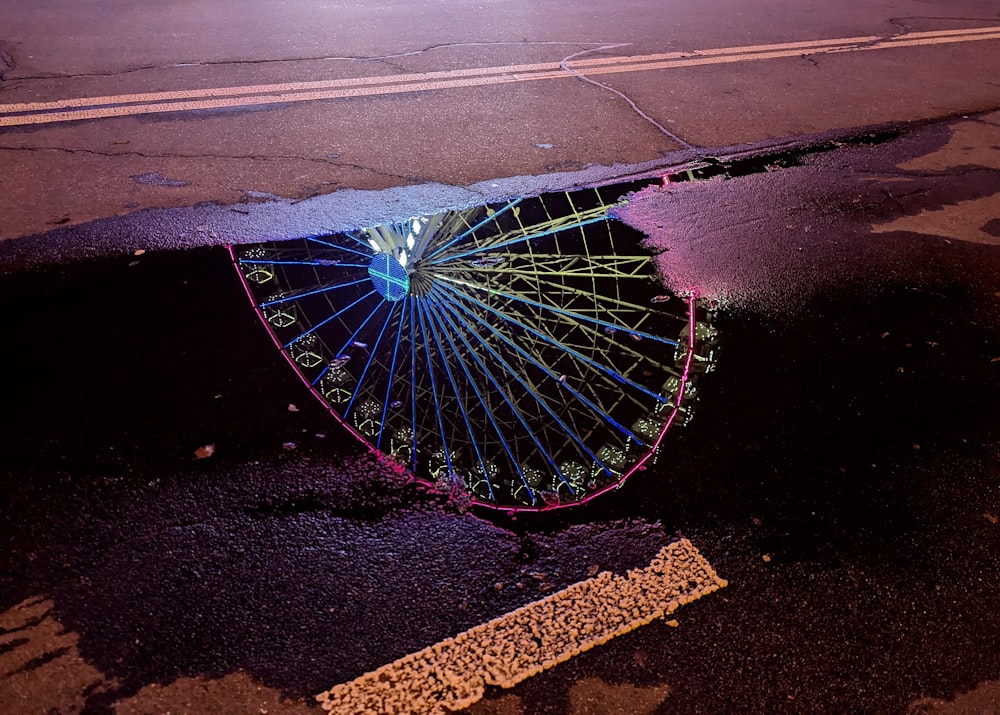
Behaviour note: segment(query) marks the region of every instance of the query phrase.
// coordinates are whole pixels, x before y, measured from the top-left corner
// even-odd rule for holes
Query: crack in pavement
[[[113,77],[147,71],[191,67],[200,67],[291,63],[321,61],[383,62],[393,67],[387,60],[416,56],[441,49],[460,47],[505,46],[543,46],[547,45],[570,46],[581,48],[606,44],[599,42],[551,41],[505,41],[487,42],[462,42],[434,44],[421,49],[377,56],[345,56],[323,55],[301,57],[236,60],[214,60],[153,65],[145,65],[111,72],[69,73],[50,73],[19,76],[18,80],[70,79],[94,77]]]
[[[906,16],[891,18],[890,21],[915,20],[944,20],[957,21],[980,22],[1000,22],[1000,15],[992,17],[960,17],[938,16],[921,16]]]
[[[610,92],[624,99],[633,111],[648,123],[652,125],[671,140],[688,150],[697,148],[669,130],[638,107],[635,101],[624,93],[607,84],[588,77],[568,66],[568,62],[583,55],[610,49],[614,49],[628,46],[632,43],[617,43],[580,51],[563,58],[558,65],[562,70],[585,82]]]
[[[112,158],[128,156],[153,159],[222,159],[260,161],[299,161],[341,168],[350,168],[390,178],[403,180],[415,184],[427,183],[427,179],[413,176],[388,172],[354,163],[287,155],[241,155],[207,154],[149,153],[134,151],[109,152],[89,149],[74,149],[62,147],[0,147],[0,151],[25,152],[38,152],[49,151],[70,154],[85,154]]]
[[[6,80],[6,75],[12,70],[16,68],[16,64],[10,52],[5,48],[4,43],[0,42],[0,89],[2,89]]]

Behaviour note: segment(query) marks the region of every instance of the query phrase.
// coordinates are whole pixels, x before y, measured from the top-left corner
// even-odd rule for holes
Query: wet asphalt
[[[0,434],[0,609],[40,593],[52,596],[60,622],[81,636],[80,651],[118,686],[90,697],[86,711],[99,713],[148,684],[190,675],[221,676],[238,669],[292,696],[306,697],[587,576],[593,566],[619,571],[642,564],[676,533],[691,538],[730,586],[678,611],[679,628],[654,623],[521,684],[514,690],[530,713],[567,713],[570,685],[585,677],[672,689],[658,712],[903,712],[920,697],[952,697],[1000,674],[1000,576],[996,567],[1000,536],[1000,253],[990,246],[897,232],[866,237],[880,261],[862,282],[847,281],[773,310],[759,304],[723,309],[716,320],[722,334],[718,370],[706,378],[694,422],[672,433],[657,465],[595,504],[545,515],[462,514],[442,499],[387,473],[313,402],[257,323],[223,248],[117,256],[14,272],[0,284],[5,319],[4,383],[0,407],[9,418]],[[212,458],[194,459],[197,447],[215,444]]]

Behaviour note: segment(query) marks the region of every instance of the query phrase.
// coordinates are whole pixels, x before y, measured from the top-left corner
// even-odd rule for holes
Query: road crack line
[[[416,50],[376,56],[345,56],[327,55],[281,58],[271,58],[252,60],[213,60],[138,66],[119,71],[82,73],[71,74],[65,73],[50,73],[20,76],[16,79],[27,81],[35,80],[68,79],[99,77],[114,77],[146,71],[192,67],[207,67],[237,65],[250,65],[329,61],[366,62],[381,62],[394,67],[388,60],[417,56],[437,50],[462,47],[509,46],[542,46],[551,45],[584,47],[605,44],[598,42],[549,41],[507,41],[487,42],[474,42],[440,43]]]
[[[204,154],[149,153],[131,150],[127,151],[110,152],[88,149],[74,149],[62,147],[0,147],[0,151],[23,152],[40,152],[47,151],[71,154],[84,154],[111,158],[128,156],[151,159],[224,159],[258,161],[299,161],[333,167],[354,169],[394,179],[401,179],[414,184],[426,183],[426,179],[412,176],[388,172],[354,163],[289,155],[240,155]]]
[[[606,84],[590,78],[567,65],[570,61],[587,54],[628,46],[632,43],[620,43],[605,45],[591,49],[581,50],[562,59],[559,64],[560,68],[577,78],[585,82],[610,92],[625,100],[634,112],[657,129],[671,140],[687,149],[697,148],[669,130],[638,107],[635,101],[622,92]]]
[[[12,56],[9,51],[7,51],[3,43],[0,43],[0,89],[2,89],[7,81],[7,74],[12,70],[16,68],[16,64]]]

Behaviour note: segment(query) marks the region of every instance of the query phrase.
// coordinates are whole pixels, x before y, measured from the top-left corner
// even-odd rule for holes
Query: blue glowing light
[[[368,273],[375,288],[382,297],[389,301],[399,301],[406,297],[409,290],[410,280],[406,270],[400,262],[391,255],[380,253],[374,256],[368,268]]]

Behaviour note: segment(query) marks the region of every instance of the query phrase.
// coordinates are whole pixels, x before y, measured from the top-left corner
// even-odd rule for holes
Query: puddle
[[[451,494],[459,503],[512,509],[544,509],[581,503],[614,488],[655,459],[668,428],[690,419],[697,374],[711,369],[716,336],[709,307],[692,295],[670,295],[655,279],[651,256],[642,246],[644,235],[612,217],[623,196],[648,184],[641,182],[543,195],[419,217],[344,233],[233,247],[233,256],[255,309],[292,368],[349,432],[421,480]]]

